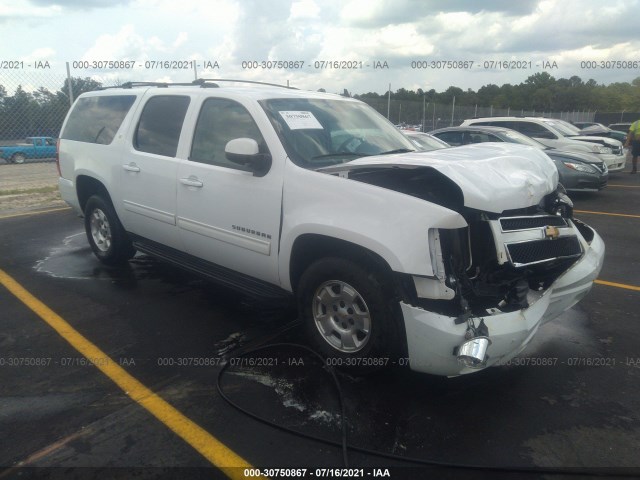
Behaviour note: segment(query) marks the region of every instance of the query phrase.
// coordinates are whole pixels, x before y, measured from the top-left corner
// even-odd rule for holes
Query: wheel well
[[[76,187],[80,208],[84,211],[87,200],[93,195],[98,193],[103,195],[106,201],[111,202],[111,199],[105,186],[99,181],[92,177],[81,175],[76,178]]]
[[[318,259],[329,256],[346,258],[355,261],[368,267],[372,267],[384,274],[391,274],[391,269],[387,262],[378,254],[359,245],[343,240],[316,234],[304,234],[296,239],[292,248],[291,259],[289,268],[290,274],[291,285],[294,291],[297,289],[300,278],[309,265]]]
[[[296,295],[300,278],[309,265],[324,257],[339,257],[349,259],[358,263],[366,268],[378,273],[385,284],[383,287],[395,298],[400,302],[402,287],[398,284],[403,280],[407,280],[406,276],[394,273],[384,258],[374,252],[359,245],[343,240],[316,234],[305,234],[296,239],[292,249],[290,265],[290,277],[293,290]],[[393,331],[397,337],[394,342],[395,353],[401,357],[408,357],[405,326],[401,315],[399,303],[394,303],[393,309],[396,313],[394,317],[396,327]]]

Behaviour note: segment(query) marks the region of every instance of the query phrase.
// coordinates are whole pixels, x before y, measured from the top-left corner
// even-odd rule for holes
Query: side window
[[[474,131],[469,132],[465,132],[463,139],[463,144],[478,143],[491,142],[500,141],[495,137],[484,132]]]
[[[473,122],[472,126],[493,126],[497,123],[495,122],[487,121],[483,121],[481,122]]]
[[[517,130],[526,135],[531,137],[538,138],[549,138],[553,139],[557,137],[544,127],[540,125],[536,124],[532,122],[518,122],[518,126]]]
[[[237,169],[246,170],[243,166],[228,160],[225,154],[225,146],[231,140],[238,138],[251,138],[257,141],[261,152],[266,153],[266,144],[255,122],[249,112],[240,104],[232,100],[217,98],[210,98],[204,101],[196,126],[189,160],[197,162]]]
[[[62,139],[107,145],[111,143],[136,98],[136,95],[108,95],[80,98],[75,102],[64,129],[61,135]]]
[[[171,157],[175,157],[182,127],[190,99],[186,96],[177,96],[163,95],[151,97],[145,105],[133,138],[134,148],[139,151]]]
[[[438,138],[444,141],[452,146],[459,146],[463,144],[462,132],[456,131],[452,131],[448,132],[444,132],[433,134]]]

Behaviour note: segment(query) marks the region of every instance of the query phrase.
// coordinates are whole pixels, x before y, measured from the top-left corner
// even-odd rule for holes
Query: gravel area
[[[9,215],[34,210],[63,207],[67,204],[61,199],[57,187],[58,175],[55,162],[47,162],[45,163],[27,163],[20,165],[0,165],[0,215]]]

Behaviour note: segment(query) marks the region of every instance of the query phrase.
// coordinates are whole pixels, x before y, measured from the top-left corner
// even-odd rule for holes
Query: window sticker
[[[291,130],[306,129],[323,129],[322,125],[318,121],[312,113],[308,111],[278,111]]]

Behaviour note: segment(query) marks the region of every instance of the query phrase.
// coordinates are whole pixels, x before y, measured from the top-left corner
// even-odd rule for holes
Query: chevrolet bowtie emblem
[[[546,226],[545,229],[545,237],[549,239],[556,239],[560,236],[560,232],[558,228],[553,226]]]

